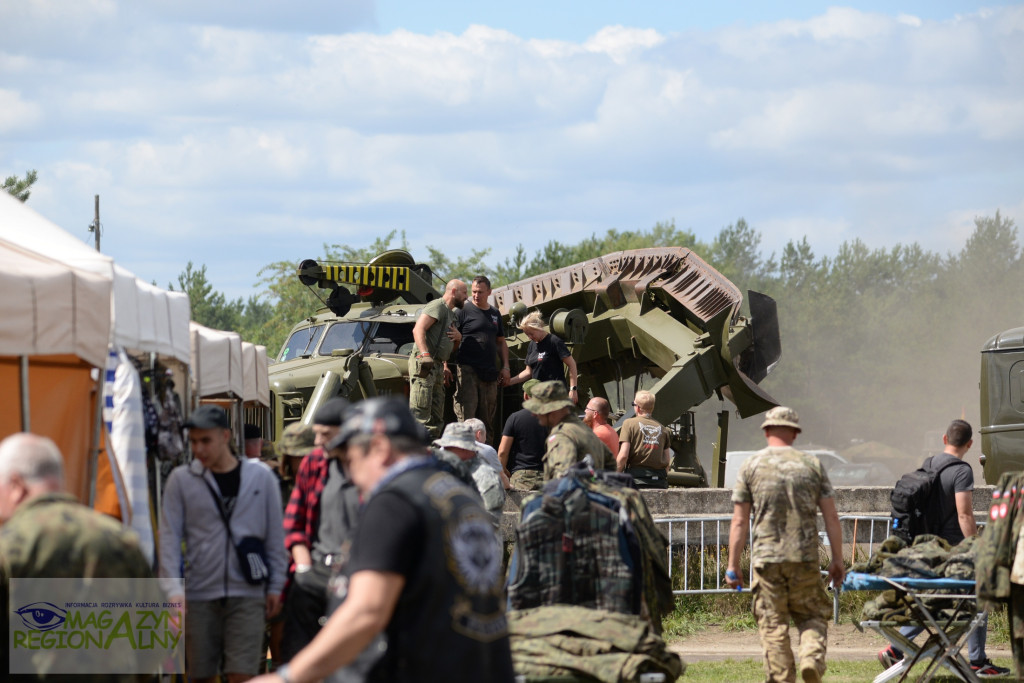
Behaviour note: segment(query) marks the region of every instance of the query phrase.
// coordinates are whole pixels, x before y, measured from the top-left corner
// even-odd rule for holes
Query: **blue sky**
[[[668,219],[706,240],[741,217],[761,233],[766,252],[806,236],[818,255],[831,255],[842,242],[859,238],[873,248],[915,242],[940,253],[961,248],[975,217],[996,212],[1024,221],[1024,5],[959,2],[852,3],[532,2],[517,3],[228,0],[26,0],[0,3],[0,175],[40,171],[30,206],[87,242],[95,194],[101,195],[104,251],[142,278],[166,286],[191,262],[207,265],[212,284],[232,298],[251,294],[262,265],[317,256],[323,243],[367,244],[392,230],[405,231],[416,258],[431,244],[452,255],[490,246],[492,262],[510,255],[521,242],[531,254],[551,239],[572,242],[609,229],[645,229]]]

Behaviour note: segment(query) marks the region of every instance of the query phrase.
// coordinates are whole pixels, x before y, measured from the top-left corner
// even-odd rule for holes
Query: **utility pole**
[[[100,251],[101,232],[100,215],[100,211],[99,207],[100,203],[100,199],[99,195],[95,195],[94,221],[89,226],[89,231],[94,233],[95,241],[95,247],[97,251]]]

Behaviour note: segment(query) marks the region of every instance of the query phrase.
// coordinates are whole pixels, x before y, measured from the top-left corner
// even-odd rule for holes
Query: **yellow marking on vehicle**
[[[332,265],[324,267],[326,279],[360,286],[381,288],[399,291],[410,291],[410,272],[408,267],[400,266]]]

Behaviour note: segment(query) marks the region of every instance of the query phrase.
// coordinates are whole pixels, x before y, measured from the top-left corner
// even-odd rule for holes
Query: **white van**
[[[797,449],[818,457],[831,480],[834,474],[838,475],[832,485],[861,485],[873,483],[860,481],[874,469],[885,469],[875,465],[854,465],[834,451],[827,449],[812,448],[808,449]],[[730,489],[735,486],[737,474],[742,464],[759,451],[728,451],[726,457],[724,487]],[[886,470],[878,474],[884,483],[892,479],[892,475]]]

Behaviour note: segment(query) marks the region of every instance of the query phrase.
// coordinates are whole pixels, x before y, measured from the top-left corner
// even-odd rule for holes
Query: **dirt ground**
[[[761,659],[761,649],[758,634],[755,630],[729,631],[713,626],[685,638],[671,641],[669,645],[671,650],[680,654],[686,662],[754,658]],[[886,643],[883,637],[872,631],[861,632],[854,624],[847,622],[837,625],[829,623],[828,640],[828,658],[844,660],[873,660]],[[989,643],[986,649],[990,658],[1011,656],[1009,645]],[[791,628],[795,651],[797,631]]]

